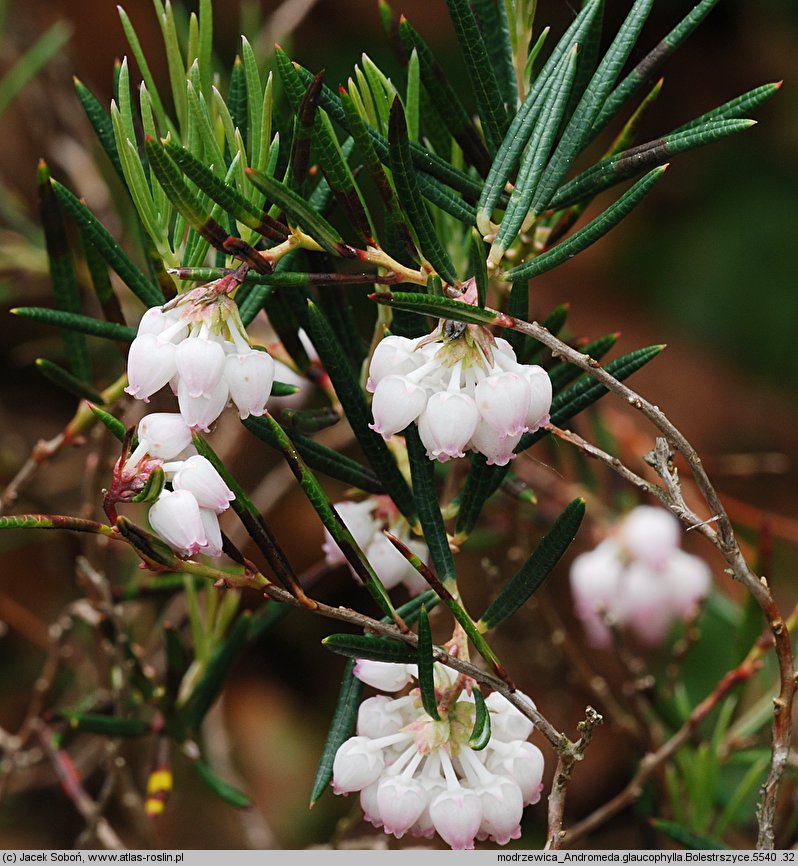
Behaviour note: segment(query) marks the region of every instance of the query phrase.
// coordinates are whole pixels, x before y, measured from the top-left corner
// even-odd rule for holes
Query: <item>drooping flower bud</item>
[[[228,402],[229,392],[226,381],[221,377],[209,397],[192,397],[184,380],[181,378],[178,387],[178,401],[181,414],[186,424],[191,428],[207,432],[211,424],[215,422]]]
[[[378,810],[386,832],[400,838],[418,821],[427,806],[427,798],[423,787],[418,781],[401,775],[384,778],[380,781],[377,792]]]
[[[370,785],[378,779],[384,768],[384,755],[382,751],[371,746],[371,741],[365,737],[356,736],[343,743],[337,751],[333,764],[333,788],[336,793],[348,793],[360,790]]]
[[[419,435],[430,457],[444,462],[453,457],[462,457],[479,421],[479,414],[474,400],[465,393],[448,391],[440,391],[429,398],[425,411],[419,417]]]
[[[395,692],[405,687],[414,676],[415,666],[375,661],[364,659],[358,659],[353,670],[354,675],[362,682],[386,692]]]
[[[204,456],[196,455],[185,460],[175,474],[172,483],[175,490],[185,489],[192,493],[200,506],[206,509],[210,509],[217,513],[221,513],[229,507],[229,503],[235,499],[235,495],[228,487],[214,466]]]
[[[415,420],[427,405],[427,394],[424,388],[417,385],[398,375],[388,375],[379,381],[376,387],[372,404],[374,422],[368,426],[387,440],[394,434],[402,430]]]
[[[152,333],[146,333],[135,338],[131,344],[128,356],[128,385],[124,391],[135,398],[149,402],[149,397],[169,382],[176,372],[176,348],[173,343],[164,340]]]
[[[530,387],[526,378],[513,372],[502,372],[493,374],[478,382],[475,391],[475,401],[482,419],[495,429],[501,438],[518,435],[524,432],[530,404],[531,394]]]
[[[154,531],[176,551],[185,556],[191,556],[204,551],[209,545],[199,506],[192,494],[185,490],[172,491],[164,490],[149,511],[149,521]]]
[[[482,819],[482,808],[479,796],[471,789],[459,786],[453,789],[447,789],[436,796],[429,806],[429,814],[436,831],[453,850],[470,850],[474,848],[474,840],[479,830]]]
[[[168,460],[174,459],[191,444],[191,431],[179,413],[152,413],[143,417],[138,424],[138,435],[140,442],[146,443],[146,450],[152,457]]]
[[[176,359],[177,371],[180,377],[180,387],[184,388],[191,398],[210,398],[216,390],[223,373],[225,364],[225,354],[222,345],[217,341],[200,337],[187,339],[180,343],[176,351]]]
[[[266,404],[269,399],[275,376],[275,364],[269,353],[253,350],[245,354],[231,354],[226,358],[224,376],[227,382],[232,400],[238,409],[241,420],[252,415],[258,418],[264,414]]]

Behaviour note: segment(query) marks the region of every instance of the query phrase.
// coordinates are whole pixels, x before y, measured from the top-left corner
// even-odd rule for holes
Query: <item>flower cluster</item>
[[[452,338],[446,336],[445,326],[425,337],[413,340],[398,336],[388,336],[379,343],[371,360],[367,389],[373,393],[372,409],[374,422],[370,427],[387,439],[415,421],[429,458],[444,462],[453,457],[461,457],[469,449],[483,453],[489,464],[506,465],[514,456],[514,450],[525,431],[533,431],[547,423],[552,397],[552,386],[548,374],[539,366],[519,363],[510,344],[505,339],[496,339],[483,327],[470,325]]]
[[[613,535],[602,542],[592,551],[578,556],[573,562],[570,578],[576,613],[583,622],[591,643],[596,646],[607,646],[612,638],[606,620],[629,629],[642,643],[653,646],[663,642],[674,620],[688,618],[710,590],[712,572],[704,561],[681,550],[679,523],[667,510],[649,506],[638,506],[620,523]]]
[[[428,589],[426,581],[384,535],[383,530],[389,530],[425,563],[430,555],[425,543],[410,538],[410,527],[388,496],[372,496],[360,502],[342,502],[334,504],[335,509],[361,549],[385,588],[389,590],[402,583],[413,596]],[[331,566],[343,565],[346,559],[326,528],[323,549],[327,564]]]
[[[219,556],[222,551],[222,540],[218,517],[235,497],[212,464],[204,457],[197,454],[191,442],[191,431],[179,413],[156,413],[143,417],[138,426],[138,446],[126,461],[122,471],[141,485],[155,468],[161,468],[172,489],[163,489],[149,510],[149,519],[152,529],[180,555],[189,556],[204,553],[210,556]]]
[[[182,294],[173,305],[149,309],[142,318],[128,357],[128,387],[124,390],[136,398],[148,401],[150,396],[169,383],[177,397],[182,417],[189,428],[207,431],[231,399],[242,417],[263,415],[274,379],[274,362],[267,352],[252,349],[235,302],[225,292],[228,287],[221,281]]]
[[[475,703],[462,679],[449,669],[435,664],[436,696],[440,696],[439,721],[424,712],[418,689],[395,699],[382,694],[365,700],[359,708],[356,735],[340,745],[333,764],[333,788],[336,794],[359,792],[365,819],[399,838],[409,831],[413,836],[430,838],[437,832],[452,849],[473,849],[475,838],[503,844],[519,837],[523,807],[539,801],[542,788],[543,756],[538,748],[526,741],[533,729],[532,723],[498,692],[485,699],[490,712],[491,736],[486,748],[477,752],[469,744],[475,720]],[[393,693],[405,687],[416,674],[415,667],[359,660],[354,673],[364,682]]]

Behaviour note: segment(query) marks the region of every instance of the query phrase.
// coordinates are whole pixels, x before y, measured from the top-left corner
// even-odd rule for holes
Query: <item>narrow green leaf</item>
[[[601,160],[560,188],[550,204],[551,208],[558,209],[583,201],[624,180],[667,162],[675,155],[704,146],[727,136],[748,129],[756,123],[752,119],[712,120],[700,126],[678,132],[672,132],[658,139],[641,144]]]
[[[455,566],[439,504],[439,497],[435,486],[434,471],[434,462],[427,457],[426,450],[420,438],[415,424],[410,424],[405,431],[405,439],[413,486],[413,493],[425,541],[429,549],[438,577],[449,588],[456,582]]]
[[[438,712],[434,678],[434,661],[432,637],[426,607],[421,607],[418,623],[418,680],[423,708],[432,719],[438,721],[440,717]]]
[[[585,500],[578,498],[571,502],[563,511],[518,572],[514,575],[482,615],[479,625],[491,630],[513,615],[539,588],[572,542],[581,524],[585,511]]]
[[[420,129],[420,100],[421,84],[419,62],[417,50],[413,49],[408,62],[407,73],[407,85],[405,102],[408,127],[408,134],[411,141],[418,141]]]
[[[652,826],[688,850],[728,850],[728,846],[713,838],[697,833],[682,825],[674,822],[656,818],[651,818],[650,822]]]
[[[286,212],[290,220],[296,223],[328,252],[337,256],[341,255],[345,246],[339,233],[321,214],[314,211],[304,199],[276,178],[248,169],[247,174],[251,182],[271,200]]]
[[[161,98],[139,39],[135,30],[126,12],[121,6],[117,6],[119,17],[126,37],[135,58],[144,83],[153,101],[153,107],[159,123],[163,132],[173,128],[173,125],[165,112]]]
[[[226,782],[214,773],[210,766],[202,760],[197,760],[191,763],[200,778],[212,792],[224,802],[236,808],[242,809],[249,808],[252,804],[252,800],[248,795]]]
[[[244,141],[247,141],[247,94],[244,67],[241,58],[237,54],[235,58],[231,73],[226,103],[233,125],[238,128]]]
[[[53,192],[49,169],[44,161],[40,161],[37,172],[37,183],[40,215],[44,233],[55,308],[66,313],[79,314],[81,309],[80,295],[62,211],[58,201]],[[67,330],[64,334],[64,348],[71,372],[76,381],[90,382],[91,368],[86,341],[82,333]]]
[[[48,308],[36,307],[18,307],[9,311],[13,314],[80,333],[123,342],[132,342],[136,335],[136,330],[132,328],[83,315],[65,312]]]
[[[497,152],[479,196],[477,211],[477,226],[483,235],[491,233],[491,223],[492,215],[528,141],[543,107],[545,94],[549,88],[553,74],[570,52],[575,44],[581,43],[583,35],[591,25],[599,9],[600,0],[595,0],[585,5],[557,44],[535,80],[527,95],[512,121],[506,135]]]
[[[475,751],[479,751],[485,748],[490,741],[491,733],[491,729],[490,714],[486,704],[485,699],[480,688],[474,687],[472,690],[475,706],[475,721],[469,741],[469,746]]]
[[[711,122],[736,119],[754,110],[780,90],[782,81],[759,86],[721,105],[690,121],[672,132],[671,135],[695,129]]]
[[[515,112],[518,96],[518,87],[514,64],[506,9],[503,0],[475,0],[473,7],[488,56],[488,62],[495,75],[499,89],[501,100],[512,116]]]
[[[547,208],[552,196],[575,159],[593,137],[593,124],[634,46],[653,5],[653,0],[636,0],[586,88],[563,133],[551,159],[531,205],[530,214],[537,215]]]
[[[171,138],[161,141],[170,158],[182,169],[186,176],[225,211],[237,220],[265,237],[279,243],[288,238],[288,231],[286,227],[263,211],[259,211],[232,185],[218,177],[188,151]]]
[[[391,108],[389,137],[390,143],[390,164],[399,201],[418,240],[419,248],[424,256],[447,283],[451,285],[458,285],[458,280],[456,272],[448,254],[437,236],[429,214],[421,199],[415,170],[411,162],[407,129],[403,110],[400,100],[396,98]]]
[[[327,735],[314,780],[310,798],[310,807],[312,808],[325,791],[332,778],[335,755],[342,744],[353,734],[364,689],[363,683],[353,675],[355,660],[351,658],[346,664],[333,716],[330,722]]]
[[[78,378],[57,364],[44,358],[38,358],[35,362],[36,367],[43,376],[72,395],[81,399],[85,399],[102,405],[104,401],[102,394],[89,384]]]
[[[437,297],[426,294],[411,292],[379,292],[368,296],[376,302],[393,308],[439,318],[446,318],[471,324],[490,325],[502,325],[501,314],[494,311],[471,305],[445,297]]]
[[[260,141],[259,135],[262,123],[262,108],[263,92],[256,59],[252,47],[246,37],[242,36],[242,48],[241,55],[246,85],[247,101],[247,127],[248,131],[247,150],[250,157],[251,165],[257,164],[260,156],[260,148],[266,144]]]
[[[336,512],[328,496],[302,459],[285,431],[270,415],[266,414],[261,420],[269,427],[292,472],[296,478],[311,505],[357,575],[363,582],[371,595],[387,616],[393,617],[395,612],[387,592],[350,531]]]
[[[369,429],[371,413],[360,385],[352,375],[350,366],[339,343],[329,328],[323,315],[315,304],[308,303],[308,332],[331,381],[356,438],[376,474],[401,512],[412,526],[417,521],[416,508],[412,494],[394,458],[381,436]]]
[[[564,361],[549,369],[549,376],[551,380],[554,393],[558,393],[568,384],[584,373],[579,367]],[[597,339],[580,348],[583,353],[596,360],[600,360],[617,342],[619,334],[614,333]]]
[[[220,693],[236,660],[246,644],[251,621],[251,614],[245,611],[239,617],[222,642],[216,646],[201,677],[196,684],[184,706],[181,714],[186,725],[192,732],[197,730]]]
[[[384,662],[402,664],[416,664],[418,657],[415,648],[403,642],[388,638],[381,638],[363,635],[335,634],[329,636],[322,641],[323,646],[334,653],[355,659],[365,659]]]
[[[119,178],[124,182],[124,175],[116,145],[111,119],[104,107],[90,89],[78,78],[74,76],[73,80],[76,93],[104,151],[110,160]]]
[[[163,490],[165,482],[165,474],[162,467],[158,466],[151,471],[143,488],[131,501],[138,503],[150,503],[155,501],[160,495]]]
[[[594,379],[586,377],[555,396],[550,413],[551,423],[556,426],[560,426],[595,402],[607,392],[606,388]],[[665,348],[662,344],[635,350],[606,364],[604,369],[617,380],[622,381],[653,359]],[[516,453],[520,453],[549,433],[542,428],[534,433],[525,433],[516,449]]]
[[[447,0],[447,5],[458,39],[458,44],[462,52],[466,70],[475,96],[483,131],[491,153],[495,154],[506,133],[508,125],[507,115],[494,71],[488,53],[486,45],[468,0]]]
[[[187,123],[187,110],[185,88],[185,63],[181,54],[173,10],[170,3],[163,4],[161,0],[154,0],[166,52],[168,69],[173,101],[180,130],[185,135]]]
[[[124,442],[126,437],[127,429],[124,424],[115,417],[102,409],[96,405],[90,404],[89,408],[92,412],[104,425],[120,442]],[[134,438],[133,447],[137,444]]]
[[[490,163],[490,155],[470,116],[429,46],[403,15],[399,22],[399,34],[407,56],[413,51],[417,53],[421,78],[427,93],[444,126],[460,146],[466,159],[483,174]]]
[[[206,99],[210,98],[210,90],[213,71],[212,62],[213,33],[212,6],[212,0],[199,0],[199,48],[197,57],[201,78],[202,92]]]
[[[352,459],[294,430],[289,429],[288,433],[303,460],[313,469],[339,481],[370,493],[381,495],[385,493],[385,489],[377,477],[371,470]],[[256,436],[273,447],[278,448],[277,438],[271,433],[271,427],[260,419],[251,416],[241,422]]]
[[[593,124],[593,136],[597,135],[611,120],[634,93],[647,82],[651,80],[654,73],[677,48],[687,39],[716,4],[719,0],[701,0],[696,5],[651,52],[647,54],[607,97]]]
[[[527,217],[535,216],[530,211],[546,168],[550,151],[559,128],[571,90],[577,66],[577,46],[573,47],[552,75],[549,89],[545,92],[545,103],[530,137],[526,150],[522,158],[514,188],[489,255],[491,262],[498,263],[507,249],[512,245]]]
[[[428,187],[440,187],[440,182],[458,191],[474,198],[479,196],[481,186],[478,182],[451,164],[448,160],[429,152],[419,144],[410,143],[410,153],[414,164],[420,170],[419,181],[424,196],[428,194]],[[321,90],[320,105],[330,116],[333,121],[351,134],[347,124],[346,116],[342,106],[332,90],[325,85]],[[389,144],[385,137],[371,125],[366,125],[373,145],[381,161],[388,162]],[[308,70],[297,64],[295,68],[301,80],[306,84],[314,77]]]
[[[68,216],[76,222],[81,229],[85,239],[94,246],[101,256],[131,290],[148,308],[165,303],[165,298],[159,287],[152,283],[146,276],[130,259],[110,234],[85,205],[65,187],[57,181],[51,180],[52,186],[56,196]]]
[[[0,114],[1,116],[13,99],[17,97],[29,81],[60,52],[69,40],[72,33],[72,26],[66,21],[57,21],[38,38],[0,79]]]
[[[123,718],[96,713],[68,712],[60,712],[59,715],[66,720],[73,731],[84,733],[92,733],[110,737],[136,737],[143,736],[152,732],[152,727],[151,723],[141,719],[131,718]]]
[[[581,252],[601,238],[633,210],[660,179],[668,166],[662,166],[649,172],[600,215],[567,239],[540,255],[507,271],[502,278],[509,280],[530,279],[556,267]]]

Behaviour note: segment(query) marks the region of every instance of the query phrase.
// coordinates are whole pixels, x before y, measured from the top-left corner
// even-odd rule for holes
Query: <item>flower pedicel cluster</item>
[[[462,457],[468,449],[483,453],[489,464],[506,465],[514,456],[514,449],[525,431],[533,431],[547,423],[552,397],[551,381],[542,366],[520,364],[510,344],[480,326],[470,325],[453,338],[447,338],[445,324],[430,335],[414,340],[398,336],[388,336],[377,346],[371,362],[367,387],[374,395],[372,406],[374,423],[370,426],[387,440],[413,422],[417,422],[419,435],[430,458],[444,463],[453,457]]]
[[[340,745],[333,764],[333,790],[338,794],[358,792],[366,820],[399,838],[408,832],[417,837],[430,838],[437,832],[452,849],[473,849],[475,839],[505,843],[520,836],[520,822],[524,806],[540,801],[543,756],[539,749],[527,741],[533,729],[532,723],[501,695],[494,692],[486,699],[491,721],[491,737],[484,749],[477,751],[468,744],[475,720],[475,703],[464,680],[448,668],[435,664],[435,679],[441,720],[435,720],[424,711],[418,689],[403,697],[376,696],[363,701],[358,712],[357,735]],[[405,687],[417,674],[414,666],[359,660],[354,671],[357,678],[384,691],[395,692]]]
[[[577,557],[572,564],[570,579],[576,612],[586,629],[590,642],[596,646],[608,646],[612,635],[604,619],[611,618],[619,627],[628,627],[642,643],[653,646],[664,641],[673,621],[689,617],[711,588],[711,571],[704,561],[680,549],[680,528],[677,520],[670,512],[651,506],[639,506],[627,515],[612,536],[604,540],[593,550]]]
[[[426,581],[384,535],[383,530],[387,529],[424,562],[429,559],[429,550],[423,542],[410,538],[410,527],[388,496],[372,496],[360,502],[341,502],[335,504],[335,509],[361,549],[385,588],[389,590],[402,583],[413,596],[428,589]],[[347,561],[330,534],[326,529],[323,549],[327,564],[331,566],[342,565]]]
[[[215,282],[184,293],[164,308],[150,308],[142,318],[128,357],[128,385],[125,392],[145,401],[168,383],[177,396],[181,415],[189,427],[207,431],[231,399],[242,417],[263,415],[274,379],[274,362],[268,353],[254,349],[251,345],[234,300],[227,295],[240,283],[231,275]]]
[[[204,457],[196,454],[191,441],[191,431],[179,413],[155,413],[142,418],[138,426],[139,445],[119,469],[120,487],[134,493],[141,488],[154,470],[160,468],[173,489],[163,489],[149,510],[149,520],[153,530],[179,554],[189,556],[204,553],[210,556],[219,556],[222,552],[222,540],[218,517],[235,497],[211,463]]]

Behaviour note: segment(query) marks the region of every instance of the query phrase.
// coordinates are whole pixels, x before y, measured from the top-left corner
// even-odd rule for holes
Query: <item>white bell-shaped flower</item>
[[[207,508],[200,508],[200,515],[207,542],[207,546],[204,552],[209,556],[213,557],[217,557],[221,555],[223,551],[223,545],[219,521],[215,511]]]
[[[153,457],[165,460],[173,460],[191,444],[191,431],[179,413],[151,413],[140,420],[137,431],[140,442],[146,444],[146,452]]]
[[[498,774],[508,776],[518,784],[521,790],[524,806],[536,803],[540,800],[544,762],[543,755],[540,749],[528,741],[513,741],[506,743],[491,741],[491,753],[486,762],[487,769]]]
[[[370,785],[379,778],[384,768],[384,754],[382,750],[373,747],[370,740],[366,737],[356,736],[343,743],[337,751],[333,764],[333,788],[336,793],[348,793],[360,790]]]
[[[362,682],[386,692],[397,692],[406,686],[414,676],[415,666],[362,659],[358,659],[353,670],[354,675]]]
[[[409,570],[415,571],[407,560],[380,531],[365,551],[366,557],[386,589],[392,589],[407,578]]]
[[[416,823],[426,809],[428,801],[424,787],[415,779],[401,775],[385,777],[380,781],[377,792],[377,803],[380,817],[386,832],[400,838]]]
[[[146,333],[135,338],[130,347],[127,367],[129,384],[124,391],[137,399],[148,401],[150,396],[166,385],[176,372],[176,348],[174,344],[164,340],[152,333]]]
[[[137,328],[137,337],[149,333],[157,335],[168,341],[176,344],[186,337],[188,332],[188,324],[180,319],[180,315],[177,311],[171,310],[165,312],[159,307],[154,307],[147,310],[142,317]]]
[[[663,568],[670,556],[680,545],[680,529],[678,521],[670,512],[662,508],[643,505],[632,510],[623,520],[618,527],[617,538],[619,542],[633,558],[641,560],[656,569]]]
[[[224,371],[225,361],[225,353],[221,344],[215,340],[198,337],[190,337],[179,344],[176,351],[176,363],[180,381],[179,390],[184,389],[191,398],[210,398],[215,392]]]
[[[604,621],[604,614],[609,613],[617,617],[616,599],[619,593],[624,564],[620,558],[618,544],[612,537],[600,543],[594,550],[579,555],[573,561],[570,574],[570,584],[576,612],[586,629],[590,642],[595,646],[609,646],[611,635]]]
[[[517,436],[525,431],[531,396],[529,383],[524,376],[510,371],[495,373],[481,380],[475,387],[475,401],[482,419],[496,429],[500,437]]]
[[[528,413],[525,422],[527,429],[532,433],[549,422],[549,414],[551,407],[553,392],[551,380],[547,372],[541,367],[537,365],[523,365],[520,370],[530,387],[530,400]]]
[[[377,739],[398,732],[405,723],[400,702],[385,695],[377,695],[363,701],[358,710],[356,731],[358,735],[365,736],[371,739]]]
[[[373,353],[369,368],[369,375],[366,388],[372,394],[385,376],[394,375],[401,376],[414,370],[423,362],[424,356],[420,353],[414,353],[416,341],[397,335],[389,335],[380,341]]]
[[[489,781],[482,783],[475,789],[480,799],[482,810],[482,820],[480,826],[480,836],[486,836],[501,845],[507,844],[510,840],[519,838],[521,834],[520,823],[524,808],[522,792],[518,784],[506,776],[493,774]]]
[[[523,434],[519,433],[513,436],[501,436],[498,430],[481,418],[470,440],[470,447],[484,455],[487,459],[487,465],[493,465],[504,466],[515,458],[515,449]]]
[[[174,475],[172,485],[175,490],[185,489],[192,493],[201,507],[220,513],[228,508],[235,495],[228,487],[218,472],[206,457],[195,455],[184,461]]]
[[[192,494],[187,491],[172,491],[164,490],[149,510],[149,521],[154,531],[176,551],[185,556],[191,556],[206,550],[209,544],[199,506]]]
[[[207,432],[211,424],[215,422],[228,402],[229,392],[226,381],[221,377],[209,397],[192,397],[185,380],[181,378],[178,388],[178,401],[181,414],[186,424],[193,429],[197,429]]]
[[[368,426],[387,440],[394,434],[404,429],[419,416],[427,404],[427,394],[424,388],[399,375],[388,375],[379,381],[376,387],[372,404],[374,422]]]
[[[453,850],[470,850],[474,848],[474,841],[479,830],[482,819],[482,807],[479,796],[473,790],[460,786],[451,789],[447,788],[433,799],[429,807],[429,814],[436,831]]]
[[[374,517],[374,502],[370,498],[361,502],[340,502],[335,504],[335,509],[344,524],[351,533],[358,546],[364,551],[371,542],[377,531],[377,523]],[[325,560],[329,566],[343,565],[347,560],[330,533],[325,527],[322,548],[325,554]]]
[[[244,354],[229,354],[225,363],[224,376],[227,382],[232,400],[238,409],[241,420],[252,415],[258,417],[264,414],[266,404],[269,399],[275,376],[275,364],[270,355],[261,351],[253,350]]]
[[[693,614],[698,604],[710,592],[712,575],[709,566],[700,558],[679,549],[672,553],[665,570],[664,577],[670,588],[670,605],[674,615],[680,618],[685,618]]]
[[[491,714],[491,736],[503,741],[520,740],[526,740],[532,733],[534,729],[533,723],[501,694],[495,690],[484,700]]]
[[[360,790],[360,804],[363,811],[363,818],[377,828],[383,827],[383,821],[379,811],[378,798],[378,792],[380,781],[379,779]]]
[[[436,393],[429,398],[426,408],[419,418],[419,434],[429,456],[442,462],[452,457],[462,457],[479,421],[479,412],[473,399],[465,393],[447,390]]]

